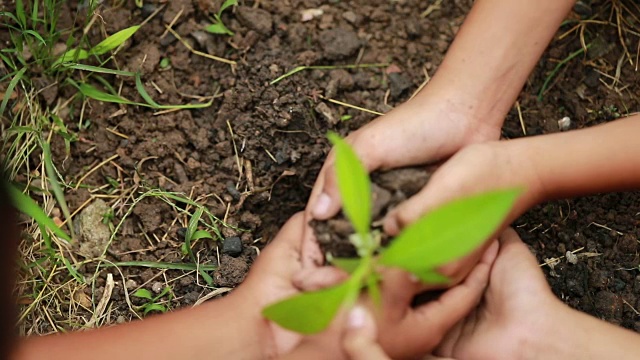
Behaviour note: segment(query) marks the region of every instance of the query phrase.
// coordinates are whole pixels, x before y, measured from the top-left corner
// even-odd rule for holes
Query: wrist
[[[418,103],[422,106],[424,111],[428,111],[434,108],[438,108],[442,118],[448,121],[456,124],[462,142],[461,146],[488,141],[497,140],[500,138],[501,129],[506,113],[492,112],[485,110],[482,103],[491,100],[483,98],[482,95],[464,91],[450,85],[443,81],[438,81],[436,75],[431,81],[411,102]]]
[[[261,315],[262,306],[250,296],[240,287],[231,294],[222,299],[210,303],[217,306],[216,312],[223,312],[232,316],[231,323],[225,323],[214,317],[208,320],[218,324],[217,326],[226,328],[228,343],[223,347],[233,350],[228,354],[230,358],[255,359],[270,358],[275,352],[275,345],[269,324]]]

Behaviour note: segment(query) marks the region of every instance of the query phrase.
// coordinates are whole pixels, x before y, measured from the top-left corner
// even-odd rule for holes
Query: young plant
[[[152,311],[157,311],[163,313],[167,311],[167,307],[164,305],[162,305],[160,300],[171,291],[171,287],[167,286],[157,295],[153,296],[152,292],[146,289],[142,288],[138,289],[132,296],[140,298],[147,300],[147,302],[138,308],[143,312],[144,315]],[[169,297],[171,298],[171,294]]]
[[[223,12],[229,7],[234,6],[238,4],[237,0],[226,0],[221,6],[218,12],[214,16],[213,23],[205,28],[206,31],[215,34],[229,35],[232,36],[235,34],[225,26],[221,18]]]
[[[384,250],[380,245],[380,233],[371,229],[371,186],[368,173],[350,146],[336,134],[330,133],[328,137],[334,146],[336,157],[335,169],[343,205],[343,210],[356,232],[350,236],[350,240],[357,250],[359,258],[349,259],[329,259],[333,264],[349,273],[350,277],[343,283],[323,290],[299,294],[264,308],[263,315],[284,328],[304,334],[318,333],[328,326],[341,307],[351,307],[357,299],[362,289],[366,288],[373,300],[379,303],[380,295],[379,282],[381,278],[376,269],[380,266],[400,268],[413,274],[425,283],[445,284],[450,280],[436,272],[438,267],[465,256],[481,245],[501,225],[521,191],[517,189],[493,191],[450,202],[432,211],[406,228]]]

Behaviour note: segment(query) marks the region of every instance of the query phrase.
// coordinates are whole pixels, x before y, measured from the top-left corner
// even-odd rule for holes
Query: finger
[[[464,280],[474,267],[480,260],[489,248],[496,241],[488,241],[483,244],[477,249],[462,258],[451,263],[438,268],[438,273],[445,276],[451,280],[447,286],[448,288],[459,283]]]
[[[392,268],[382,268],[380,271],[382,277],[381,288],[382,303],[384,307],[382,314],[385,317],[386,321],[395,322],[403,318],[410,309],[410,305],[415,295],[421,291],[422,285],[417,278],[403,270]]]
[[[301,212],[294,215],[285,223],[276,236],[257,259],[253,267],[259,269],[263,266],[268,266],[273,273],[287,274],[291,274],[301,271],[300,252],[303,234],[304,216]],[[250,278],[255,275],[258,271],[254,271],[250,274]]]
[[[310,225],[311,215],[307,212],[305,212],[303,227],[304,228],[303,232],[300,256],[301,256],[302,267],[306,269],[314,269],[322,265],[324,261],[324,256],[316,239],[314,231]]]
[[[333,149],[329,154],[317,178],[311,193],[307,206],[308,211],[314,219],[321,220],[326,220],[336,215],[340,209],[341,201],[338,191],[334,165],[335,159],[335,153]]]
[[[343,282],[349,275],[345,272],[332,266],[322,266],[324,267],[310,268],[305,268],[294,276],[293,283],[300,291],[314,291],[329,287]]]
[[[332,150],[329,154],[315,184],[308,204],[308,208],[314,219],[323,220],[330,218],[336,215],[340,209],[342,203],[340,197],[337,184],[338,180],[335,170],[335,150]],[[348,136],[345,140],[352,148],[367,171],[372,172],[380,167],[386,154],[384,151],[379,150],[389,142],[381,138],[382,132],[373,128],[362,128]]]
[[[437,300],[423,305],[408,313],[399,328],[394,330],[393,334],[380,339],[384,348],[388,350],[390,354],[418,354],[432,351],[448,331],[475,308],[479,303],[488,284],[491,267],[496,257],[498,245],[494,241],[485,253],[481,261],[473,270],[463,283],[447,291]]]
[[[347,326],[344,337],[343,342],[344,349],[351,360],[385,360],[390,359],[384,352],[376,340],[377,334],[375,323],[371,315],[364,307],[356,306],[349,312]]]
[[[549,289],[543,273],[540,268],[536,259],[527,246],[522,241],[516,231],[511,228],[506,228],[499,238],[500,246],[500,252],[496,264],[496,268],[493,272],[496,277],[507,279],[514,273],[518,273],[528,279],[527,283],[531,284],[539,284],[542,288]]]

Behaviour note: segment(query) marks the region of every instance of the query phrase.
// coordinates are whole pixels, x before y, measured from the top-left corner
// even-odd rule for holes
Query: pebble
[[[223,245],[223,253],[229,255],[233,257],[237,257],[242,253],[243,247],[242,242],[240,238],[236,236],[232,237],[229,237],[224,240]]]
[[[157,294],[158,293],[162,292],[164,288],[164,284],[161,282],[157,281],[152,284],[152,291]]]
[[[262,9],[245,6],[238,6],[236,10],[236,15],[241,24],[263,35],[270,35],[273,28],[273,24],[272,15],[268,12]]]
[[[134,280],[132,279],[130,279],[125,282],[125,288],[128,290],[130,290],[138,287],[138,283]]]
[[[560,130],[561,131],[566,131],[570,129],[571,125],[571,119],[568,117],[563,117],[562,119],[558,120],[558,127]]]

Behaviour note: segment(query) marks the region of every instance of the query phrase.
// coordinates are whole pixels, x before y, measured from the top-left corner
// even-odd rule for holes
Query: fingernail
[[[323,193],[318,197],[318,198],[315,206],[313,210],[313,215],[317,217],[321,217],[325,215],[328,211],[331,204],[331,199],[327,194]]]
[[[348,327],[356,329],[364,327],[366,320],[366,312],[363,308],[359,306],[355,306],[349,313],[348,318]]]

